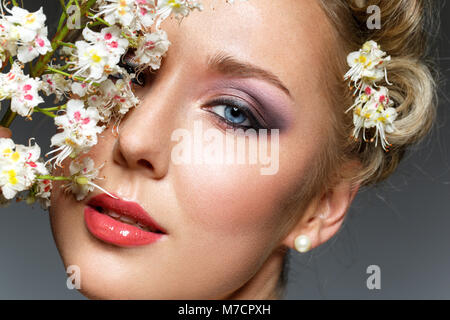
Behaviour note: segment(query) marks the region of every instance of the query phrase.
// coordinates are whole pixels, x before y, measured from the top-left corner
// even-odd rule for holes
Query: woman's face
[[[135,239],[126,240],[127,226],[117,240],[108,230],[108,220],[93,218],[85,220],[85,211],[102,210],[93,208],[92,199],[103,192],[97,190],[80,202],[56,188],[52,200],[51,221],[56,243],[66,266],[77,265],[81,271],[81,291],[89,297],[98,298],[176,299],[219,298],[232,297],[245,290],[252,298],[264,293],[279,275],[282,257],[276,249],[282,245],[283,231],[289,216],[283,209],[288,200],[307,189],[306,180],[326,144],[330,113],[323,84],[325,60],[321,48],[331,45],[327,38],[330,26],[316,1],[274,0],[237,1],[233,4],[217,1],[203,1],[204,12],[194,11],[180,23],[169,18],[161,24],[171,44],[159,70],[146,80],[145,86],[136,88],[141,103],[122,120],[118,137],[108,128],[100,135],[98,145],[88,154],[98,166],[105,163],[101,173],[106,179],[96,181],[100,186],[127,202],[125,215],[132,215],[136,203],[166,232],[156,240],[143,245]],[[245,163],[198,163],[194,159],[210,147],[216,147],[232,140],[242,139],[262,145],[263,136],[252,133],[246,137],[239,133],[226,134],[226,128],[233,128],[233,124],[249,127],[268,129],[267,143],[273,170],[267,175],[260,169],[270,167],[259,158],[256,164],[248,161],[251,150],[247,147]],[[175,161],[172,150],[181,143],[172,136],[181,129],[192,135],[191,161],[183,162]],[[194,136],[200,125],[202,132],[214,132],[216,139]],[[269,129],[279,129],[278,152],[276,145],[276,134]],[[262,69],[273,74],[271,78],[254,68]],[[218,103],[224,97],[232,102]],[[285,87],[276,83],[275,76]],[[231,62],[243,65],[225,65]]]

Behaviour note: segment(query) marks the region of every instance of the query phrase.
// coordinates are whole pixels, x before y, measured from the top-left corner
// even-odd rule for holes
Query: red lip
[[[146,245],[154,242],[160,239],[166,233],[164,229],[158,225],[140,205],[134,202],[126,201],[112,198],[105,194],[101,194],[92,198],[85,209],[84,214],[85,221],[87,228],[95,237],[108,243],[123,247],[130,247]],[[130,219],[142,226],[142,228],[125,222],[119,221],[120,218],[125,219]],[[120,217],[116,219],[107,214],[118,214]],[[148,231],[141,229],[143,228],[148,229]]]

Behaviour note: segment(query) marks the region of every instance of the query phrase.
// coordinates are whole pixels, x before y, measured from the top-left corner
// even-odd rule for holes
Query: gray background
[[[439,65],[442,73],[438,122],[429,138],[412,151],[389,180],[376,188],[368,189],[358,194],[352,206],[342,229],[333,239],[324,245],[306,254],[291,253],[287,299],[450,299],[450,155],[448,138],[450,133],[448,85],[445,81],[450,71],[450,24],[447,18],[450,14],[450,5],[446,4],[441,11],[442,19],[441,32],[438,36]],[[37,206],[33,209],[18,202],[5,209],[0,209],[0,299],[85,299],[78,291],[67,289],[65,271],[53,241],[47,213]],[[43,116],[36,115],[33,122],[15,121],[12,126],[15,142],[25,144],[30,136],[36,137],[39,144],[45,149],[54,129],[52,122]],[[55,26],[59,5],[56,0],[24,1],[26,9],[34,11],[44,4],[50,27]],[[371,265],[378,265],[381,269],[381,290],[368,290],[366,284],[367,277],[366,268]]]

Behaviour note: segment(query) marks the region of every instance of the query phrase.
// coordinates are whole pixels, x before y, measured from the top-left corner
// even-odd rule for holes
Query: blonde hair
[[[336,58],[334,65],[334,77],[328,85],[336,100],[333,105],[338,107],[334,121],[336,135],[334,139],[335,151],[333,162],[338,163],[351,159],[357,159],[363,165],[358,175],[350,177],[355,184],[368,185],[379,182],[387,178],[396,168],[408,147],[418,142],[428,133],[434,122],[436,102],[436,87],[432,65],[427,59],[429,41],[428,36],[433,16],[431,0],[319,0],[320,4],[332,23],[339,48],[331,54]],[[355,100],[342,77],[348,69],[346,62],[347,54],[360,48],[364,42],[373,39],[393,58],[387,66],[389,80],[393,85],[381,84],[387,86],[399,116],[395,122],[396,132],[387,135],[387,139],[392,146],[389,152],[385,152],[379,145],[349,138],[353,128],[352,115],[344,112]],[[381,16],[381,29],[369,30],[366,25],[369,15],[366,11],[371,4],[379,7]]]
[[[435,119],[437,102],[436,87],[436,73],[432,60],[428,59],[430,40],[429,34],[438,26],[432,5],[432,0],[318,0],[321,6],[331,22],[336,45],[325,48],[327,56],[333,59],[327,66],[333,76],[327,79],[326,88],[332,99],[332,107],[336,109],[332,113],[332,134],[327,145],[322,154],[322,160],[316,164],[304,185],[310,186],[285,205],[291,210],[297,203],[305,203],[320,190],[332,184],[340,178],[349,179],[355,185],[370,185],[380,182],[390,176],[395,170],[409,147],[423,139],[431,129]],[[349,90],[348,83],[343,81],[343,75],[349,70],[346,57],[350,52],[359,50],[367,40],[375,40],[392,59],[387,68],[390,85],[381,82],[380,84],[389,88],[389,92],[399,115],[395,122],[396,132],[386,135],[388,142],[393,145],[387,153],[378,145],[350,138],[354,126],[351,112],[345,114],[345,110],[354,103],[353,90]],[[376,5],[380,9],[382,25],[380,29],[369,30],[366,24],[368,19],[367,6]],[[362,166],[358,174],[349,177],[338,171],[342,164],[353,160],[359,161]],[[286,255],[276,291],[279,298],[283,296],[287,280],[287,265],[290,257]],[[289,225],[295,220],[299,219],[299,215],[292,215]]]

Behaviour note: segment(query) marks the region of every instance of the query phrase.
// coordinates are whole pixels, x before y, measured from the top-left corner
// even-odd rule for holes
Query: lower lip
[[[153,243],[160,239],[164,234],[155,233],[142,230],[137,227],[118,221],[107,215],[99,212],[91,207],[86,207],[84,214],[85,222],[88,229],[95,237],[105,242],[122,247],[132,247],[141,246]]]

